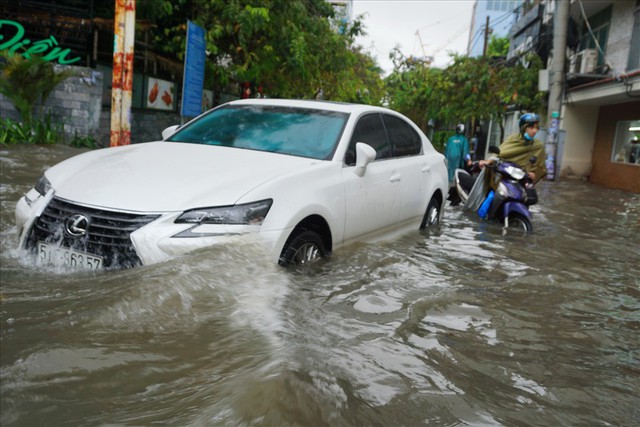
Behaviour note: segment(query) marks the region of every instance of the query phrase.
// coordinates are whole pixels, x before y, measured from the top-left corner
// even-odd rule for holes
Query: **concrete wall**
[[[88,68],[73,67],[78,76],[69,78],[58,85],[46,101],[45,106],[51,109],[52,115],[60,119],[63,124],[65,133],[71,136],[75,135],[97,137],[99,132],[102,98],[102,82],[103,76],[101,72]]]
[[[631,164],[615,163],[611,161],[617,123],[624,120],[637,120],[640,109],[640,101],[626,103],[600,107],[600,112],[598,118],[592,162],[593,166],[589,180],[594,183],[608,187],[633,192],[640,193],[640,166]]]
[[[74,135],[83,136],[89,136],[95,139],[98,145],[104,147],[109,146],[110,122],[110,108],[103,106],[103,73],[94,69],[81,67],[71,67],[78,75],[69,78],[60,83],[51,94],[44,105],[44,112],[50,111],[53,118],[62,125],[69,141]],[[169,126],[180,123],[180,117],[178,113],[161,111],[133,109],[131,113],[131,143],[136,143],[157,140],[161,139],[161,131]],[[0,117],[21,121],[21,117],[10,100],[0,94]]]
[[[71,68],[77,75],[67,78],[59,84],[49,96],[42,110],[45,114],[50,112],[54,120],[63,126],[65,134],[71,139],[74,135],[97,137],[100,129],[100,121],[102,106],[102,82],[103,76],[101,72],[86,67],[68,67],[56,65],[56,68]],[[18,121],[22,119],[10,100],[0,94],[0,115],[4,118],[8,118]]]
[[[10,119],[16,121],[21,121],[20,116],[18,112],[14,107],[13,103],[7,98],[0,93],[0,119]]]
[[[562,129],[566,131],[566,138],[562,155],[562,162],[559,166],[559,172],[560,178],[587,178],[591,172],[594,142],[598,120],[599,107],[586,105],[565,105],[563,112]]]
[[[131,119],[131,143],[137,143],[162,140],[161,131],[172,125],[180,124],[181,119],[178,113],[150,110],[132,110]],[[111,113],[110,109],[103,107],[102,111],[101,120],[100,132],[97,138],[101,146],[109,146],[110,122]]]

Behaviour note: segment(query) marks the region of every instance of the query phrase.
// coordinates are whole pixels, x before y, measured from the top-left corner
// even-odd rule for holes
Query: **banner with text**
[[[192,117],[198,116],[202,111],[202,95],[204,83],[205,59],[205,34],[204,29],[190,21],[187,21],[187,32],[186,53],[185,57],[182,100],[181,116]]]

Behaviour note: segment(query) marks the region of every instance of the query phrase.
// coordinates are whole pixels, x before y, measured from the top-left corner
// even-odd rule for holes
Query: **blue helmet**
[[[525,113],[523,114],[522,114],[519,120],[519,127],[521,131],[522,132],[523,132],[525,128],[534,124],[540,122],[540,118],[537,114],[533,113]]]

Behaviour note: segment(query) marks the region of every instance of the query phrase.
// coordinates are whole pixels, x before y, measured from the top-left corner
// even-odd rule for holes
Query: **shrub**
[[[76,74],[71,70],[56,72],[53,64],[44,60],[40,56],[34,55],[27,59],[20,55],[10,54],[5,51],[0,59],[0,93],[12,101],[20,114],[25,125],[30,127],[33,118],[33,114],[36,104],[40,104],[37,117],[42,116],[41,107],[55,87],[65,79]]]

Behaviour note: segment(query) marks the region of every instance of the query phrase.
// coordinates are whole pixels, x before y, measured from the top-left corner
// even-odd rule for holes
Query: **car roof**
[[[257,105],[264,106],[266,105],[275,106],[317,109],[348,113],[359,113],[369,111],[392,112],[391,110],[381,107],[369,105],[341,102],[310,100],[288,99],[266,98],[253,98],[231,101],[225,105]]]

